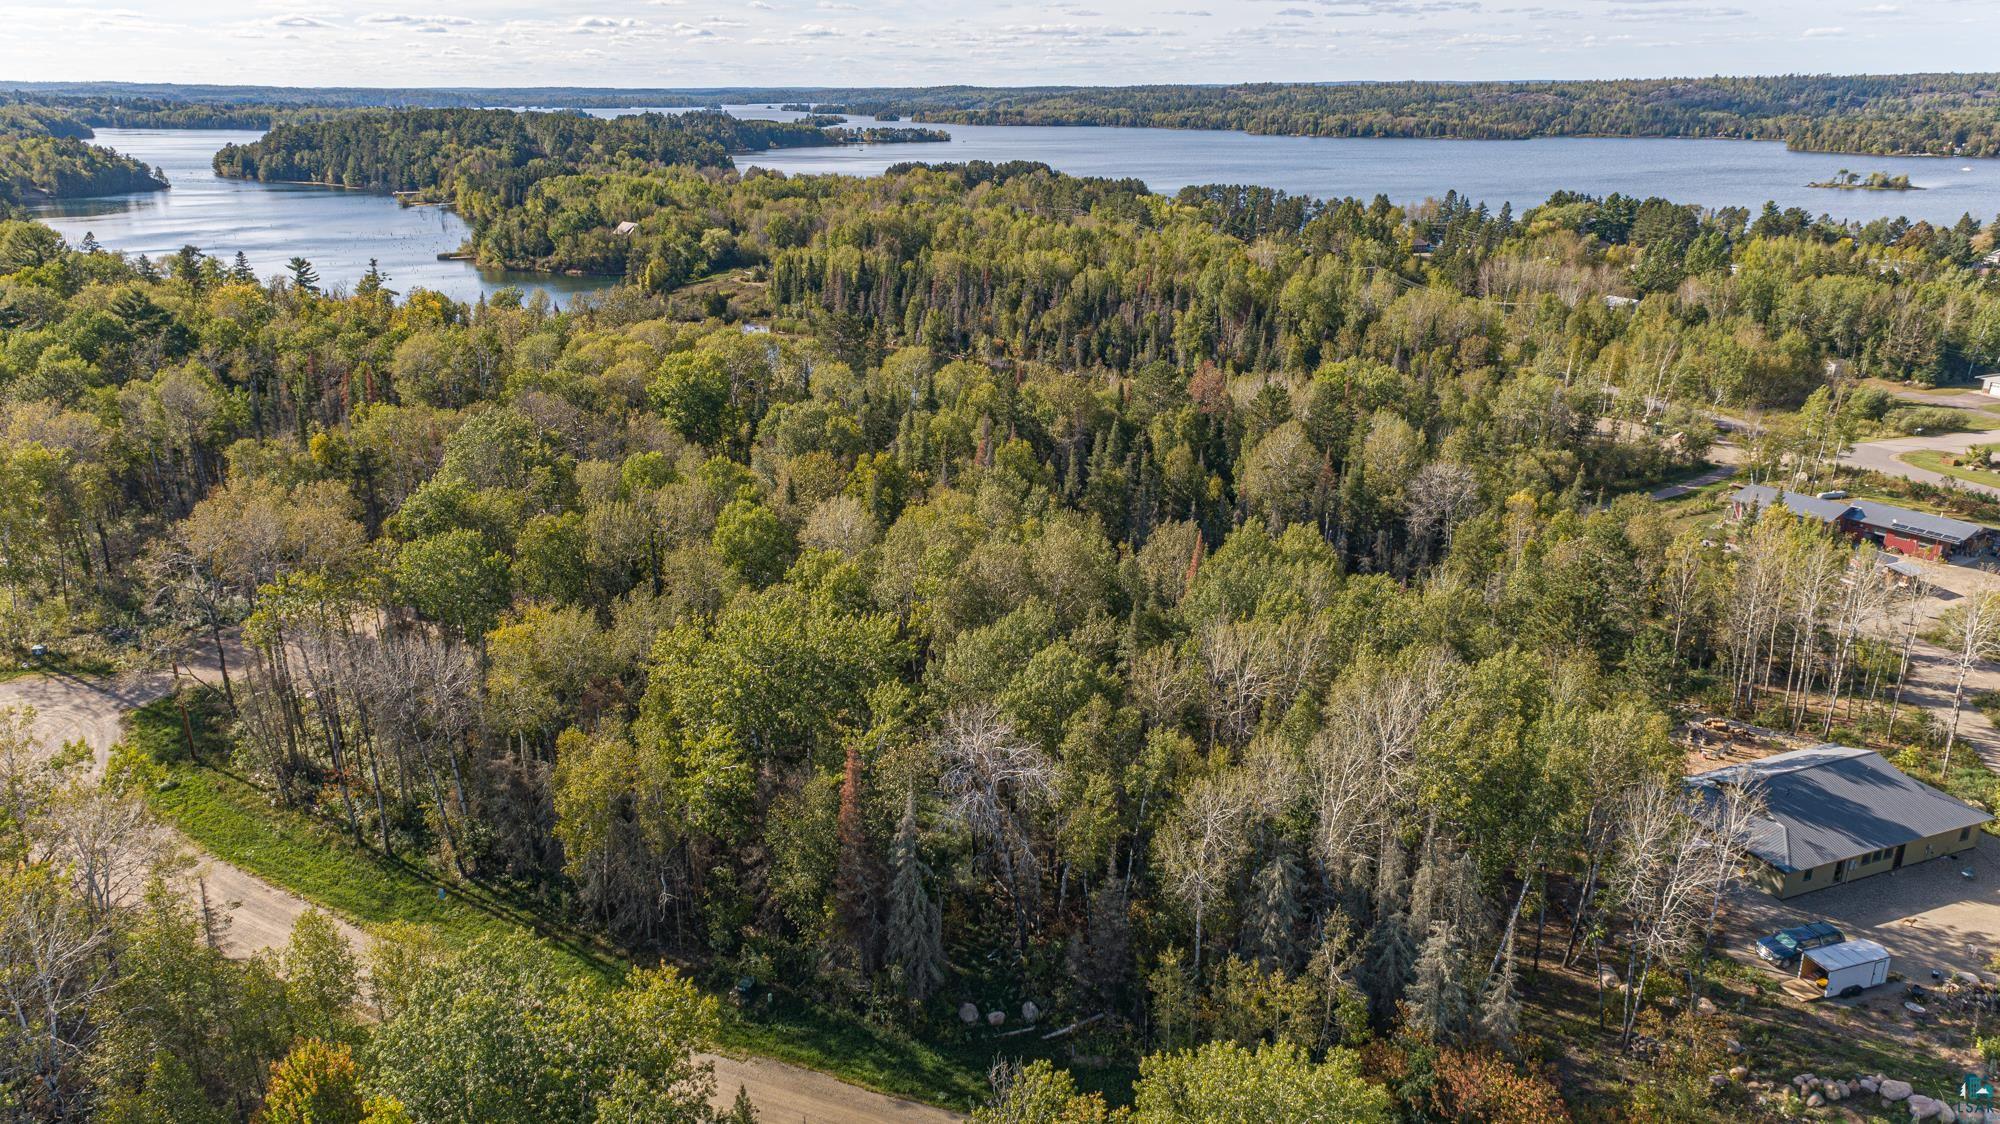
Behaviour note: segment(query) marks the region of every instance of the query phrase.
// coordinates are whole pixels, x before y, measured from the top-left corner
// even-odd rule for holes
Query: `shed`
[[[1801,977],[1819,980],[1822,992],[1829,997],[1838,997],[1887,982],[1891,959],[1887,950],[1877,943],[1866,939],[1856,939],[1802,953]]]
[[[632,221],[624,221],[616,225],[615,233],[620,236],[630,236],[636,233],[639,228],[639,223]]]

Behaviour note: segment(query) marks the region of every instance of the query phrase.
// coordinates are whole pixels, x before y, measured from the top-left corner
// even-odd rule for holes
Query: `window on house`
[[[1809,882],[1813,879],[1813,872],[1811,869],[1804,871],[1802,881]]]
[[[1962,828],[1959,838],[1960,841],[1966,841],[1969,837],[1971,829],[1970,827]]]

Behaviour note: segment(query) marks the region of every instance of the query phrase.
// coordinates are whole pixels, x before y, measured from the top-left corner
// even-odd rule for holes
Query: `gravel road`
[[[1977,445],[1994,443],[2000,436],[1993,432],[1958,433],[1894,438],[1858,443],[1840,458],[1842,464],[1904,478],[2000,497],[2000,487],[1957,479],[1935,471],[1920,468],[1901,460],[1902,455],[1913,451],[1963,452]]]
[[[875,1124],[879,1122],[942,1124],[965,1119],[962,1115],[871,1092],[818,1072],[767,1059],[704,1055],[715,1068],[718,1106],[728,1107],[740,1086],[746,1089],[765,1124]],[[30,705],[36,711],[33,733],[48,751],[80,739],[91,748],[97,772],[105,767],[111,746],[120,738],[123,713],[169,694],[175,679],[166,672],[143,672],[102,680],[66,675],[25,675],[0,683],[0,709]],[[191,897],[206,893],[210,905],[229,916],[224,946],[231,955],[246,956],[285,945],[296,919],[311,906],[306,900],[189,846],[199,860],[185,887]],[[336,922],[357,950],[371,939],[354,925]],[[196,676],[208,678],[203,668],[195,668]]]

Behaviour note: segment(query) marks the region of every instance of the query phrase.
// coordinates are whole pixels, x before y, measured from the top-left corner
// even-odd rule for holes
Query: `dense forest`
[[[225,146],[212,161],[219,174],[273,182],[311,182],[395,192],[409,199],[449,202],[473,226],[473,249],[482,262],[526,269],[626,274],[631,238],[616,229],[620,222],[653,214],[668,200],[650,174],[670,166],[691,175],[732,166],[730,153],[832,144],[943,140],[944,134],[923,129],[855,129],[743,119],[717,112],[651,113],[605,119],[578,114],[449,109],[354,113],[276,127],[255,143]],[[690,270],[727,250],[710,246],[701,262],[680,260],[672,273],[650,272],[654,287],[691,279]],[[565,203],[581,182],[592,196],[571,207]],[[560,177],[563,184],[544,191],[542,182]],[[620,198],[626,185],[635,185],[632,198]]]
[[[273,182],[309,182],[457,199],[469,192],[494,196],[495,209],[518,205],[528,188],[546,175],[591,168],[728,167],[729,153],[829,143],[825,130],[813,125],[746,120],[715,112],[669,115],[654,113],[605,119],[580,114],[448,109],[342,114],[307,123],[279,125],[254,143],[225,146],[213,159],[218,174]]]
[[[71,113],[42,106],[0,103],[0,216],[5,216],[18,206],[36,201],[165,189],[165,178],[145,164],[101,146],[84,143],[92,130]]]
[[[1972,268],[1994,237],[1984,223],[1837,225],[1790,213],[1563,194],[1520,216],[1449,195],[1414,208],[1215,185],[1161,198],[1134,181],[1072,179],[1035,164],[902,167],[873,180],[732,173],[722,157],[744,137],[791,140],[785,127],[698,116],[692,140],[655,119],[414,111],[290,131],[217,158],[240,174],[452,193],[489,261],[621,271],[634,282],[561,310],[511,292],[469,307],[374,274],[353,293],[322,293],[306,268],[263,280],[192,247],[159,262],[66,245],[46,226],[0,222],[0,648],[83,661],[170,650],[220,665],[151,738],[136,730],[99,788],[0,727],[0,983],[38,998],[0,1030],[0,1080],[32,1120],[708,1120],[709,1077],[691,1059],[719,1015],[698,986],[770,994],[770,1009],[998,1061],[984,1122],[1247,1119],[1405,1120],[1745,1119],[1748,1094],[1711,1083],[1731,1024],[1701,1001],[1723,977],[1708,935],[1738,853],[1681,812],[1677,704],[1843,738],[1896,737],[1898,648],[1861,630],[1881,583],[1845,582],[1851,547],[1778,511],[1724,541],[1642,493],[1701,461],[1719,408],[1786,408],[1745,450],[1754,474],[1821,483],[1840,440],[1894,408],[1852,375],[1926,383],[2000,360],[2000,291]],[[378,934],[366,973],[320,918],[275,956],[226,961],[161,856],[107,840],[150,838],[148,806],[219,767],[259,805],[454,886],[489,887],[646,965],[611,981],[553,975],[533,942],[442,943],[413,928]],[[1901,764],[1990,803],[1994,778],[1962,752],[1955,771],[1904,707]]]
[[[46,96],[0,89],[0,123],[12,118],[36,119],[50,124],[55,134],[88,140],[94,128],[133,128],[268,129],[281,115],[293,119],[311,119],[332,112],[320,108],[235,101],[227,104],[200,103],[176,98]]]
[[[1780,140],[1802,150],[1883,154],[2000,155],[2000,75],[1920,74],[1891,76],[1823,76],[1527,82],[1418,82],[988,89],[847,92],[841,98],[852,112],[894,111],[923,120],[987,124],[1094,125],[1235,129],[1268,134],[1356,137],[1444,137],[1502,139],[1561,136],[1717,137]]]
[[[1508,139],[1550,136],[1720,137],[1785,141],[1796,149],[1827,152],[2000,156],[2000,75],[1938,73],[1870,76],[1805,75],[1615,80],[1321,83],[1103,87],[749,88],[647,89],[534,88],[373,90],[92,83],[19,84],[16,97],[83,100],[102,114],[230,112],[229,106],[328,108],[368,106],[473,108],[498,105],[601,107],[739,104],[837,105],[848,112],[940,122],[1217,128],[1286,135]]]

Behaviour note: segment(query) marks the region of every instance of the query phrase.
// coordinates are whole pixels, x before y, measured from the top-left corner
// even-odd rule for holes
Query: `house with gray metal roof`
[[[1752,518],[1765,509],[1780,505],[1800,517],[1823,523],[1851,536],[1866,539],[1892,552],[1937,560],[1979,547],[1991,529],[1979,524],[1918,511],[1874,500],[1849,498],[1843,493],[1828,493],[1817,496],[1794,492],[1760,484],[1745,484],[1729,497],[1731,514],[1737,518]]]
[[[1760,803],[1742,844],[1760,863],[1763,884],[1777,897],[1783,898],[1895,870],[1920,861],[1963,853],[1976,846],[1979,829],[1993,818],[1989,813],[1908,776],[1871,750],[1829,744],[1780,754],[1691,776],[1686,782],[1698,816],[1711,817],[1744,794]]]
[[[1921,512],[1872,500],[1858,499],[1852,503],[1847,517],[1849,521],[1891,549],[1899,549],[1891,540],[1898,540],[1955,551],[1963,548],[1987,532],[1988,528],[1963,520]],[[1900,549],[1901,553],[1922,553],[1916,550]]]
[[[1780,505],[1800,517],[1837,526],[1842,524],[1852,506],[1844,499],[1831,499],[1785,490],[1762,484],[1745,484],[1729,497],[1732,512],[1739,516],[1751,516],[1773,506]]]

